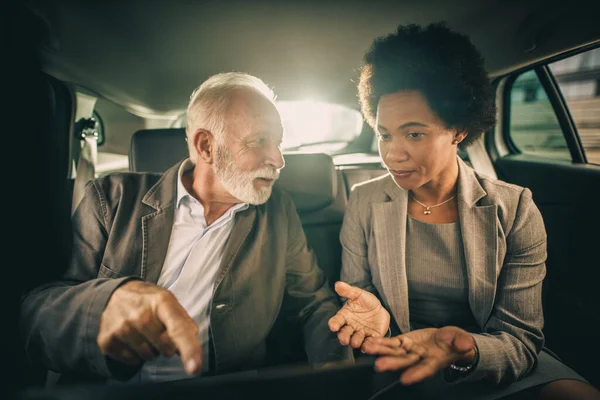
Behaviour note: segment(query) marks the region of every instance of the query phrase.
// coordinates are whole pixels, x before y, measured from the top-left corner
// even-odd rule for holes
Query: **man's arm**
[[[119,379],[127,379],[137,372],[143,361],[153,360],[159,353],[168,358],[178,352],[188,374],[193,375],[200,370],[202,359],[202,349],[197,335],[198,327],[172,293],[151,283],[140,281],[136,278],[103,276],[102,260],[111,227],[107,202],[99,181],[92,181],[86,188],[86,192],[73,217],[73,233],[74,241],[72,261],[63,280],[47,284],[30,292],[23,297],[21,323],[26,350],[31,359],[39,358],[49,368],[58,372],[68,372],[81,376],[92,376]]]
[[[100,351],[96,343],[101,315],[113,292],[130,278],[109,279],[105,278],[98,279],[98,272],[108,236],[103,209],[105,202],[98,184],[94,181],[87,185],[83,199],[72,217],[73,229],[73,245],[71,262],[62,280],[45,284],[25,294],[22,299],[20,320],[21,332],[28,357],[34,362],[43,362],[46,367],[57,372],[74,372],[81,375],[99,375],[105,377],[113,376],[108,368],[105,357]]]
[[[314,253],[308,249],[305,235],[298,215],[291,199],[287,195],[282,194],[288,221],[288,236],[286,286],[286,297],[287,311],[300,319],[303,328],[305,347],[309,362],[314,364],[345,360],[354,360],[351,349],[340,344],[335,333],[331,332],[328,326],[328,320],[341,308],[337,297],[329,287],[327,280],[323,272],[318,266]]]
[[[85,195],[73,217],[74,243],[72,261],[63,281],[49,283],[30,292],[23,297],[21,323],[26,350],[30,358],[40,360],[49,368],[58,372],[68,372],[81,376],[97,376],[118,379],[127,379],[137,372],[143,361],[153,360],[159,353],[168,358],[178,352],[189,375],[197,373],[201,366],[201,346],[197,336],[198,327],[172,293],[153,284],[126,277],[112,279],[102,276],[101,265],[110,229],[106,199],[97,180],[87,186]]]

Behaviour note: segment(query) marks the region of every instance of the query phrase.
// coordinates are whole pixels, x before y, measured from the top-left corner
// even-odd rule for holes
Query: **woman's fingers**
[[[411,385],[419,382],[423,380],[431,377],[437,373],[443,367],[441,362],[437,358],[431,357],[427,357],[418,363],[406,369],[401,375],[400,380],[403,385]]]
[[[352,335],[350,342],[351,347],[355,349],[359,349],[362,345],[365,339],[365,335],[363,332],[357,331]]]
[[[335,282],[334,288],[337,294],[341,297],[346,298],[350,300],[355,300],[359,298],[362,294],[363,290],[358,287],[350,285],[341,281]]]
[[[379,357],[375,362],[375,367],[376,371],[380,372],[391,371],[396,371],[404,369],[413,365],[421,360],[420,356],[415,353],[407,353],[407,354],[396,356],[387,356]]]
[[[332,332],[338,332],[347,322],[345,318],[339,310],[338,313],[329,319],[328,324],[329,327]]]
[[[352,335],[354,332],[353,328],[349,325],[345,325],[339,330],[338,335],[338,339],[343,346],[350,344],[350,339]]]
[[[412,351],[414,346],[415,346],[415,341],[409,337],[400,335],[401,336],[396,337],[399,342],[401,347],[408,352]]]
[[[389,337],[391,338],[381,337],[368,337],[365,341],[365,343],[380,344],[385,346],[394,347],[402,347],[403,343],[402,336],[400,335],[401,336]]]
[[[391,356],[402,356],[407,354],[406,350],[399,346],[391,346],[369,342],[367,339],[361,348],[365,353],[374,355]]]

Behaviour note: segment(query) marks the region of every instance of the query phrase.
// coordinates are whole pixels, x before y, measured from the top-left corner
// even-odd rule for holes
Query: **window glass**
[[[523,153],[562,160],[571,160],[571,156],[560,125],[553,108],[539,79],[534,71],[527,71],[519,76],[514,82],[510,91],[510,113],[509,130],[511,138],[516,147]]]
[[[575,125],[589,163],[600,164],[600,48],[596,48],[550,64],[549,67],[556,80],[566,102]]]
[[[346,106],[331,103],[307,101],[278,101],[276,105],[280,113],[285,131],[282,146],[282,150],[292,150],[329,153],[339,151],[360,134],[363,126],[363,119],[360,111]],[[185,127],[186,121],[185,113],[179,119],[174,122],[173,127]]]

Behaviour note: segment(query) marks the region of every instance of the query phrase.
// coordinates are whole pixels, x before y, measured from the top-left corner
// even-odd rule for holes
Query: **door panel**
[[[532,189],[533,198],[543,217],[548,237],[547,277],[544,283],[544,303],[546,346],[560,356],[564,362],[597,386],[600,385],[597,361],[600,357],[600,347],[595,344],[599,338],[600,311],[600,167],[589,165],[545,160],[527,155],[512,155],[497,159],[494,163],[499,179]]]

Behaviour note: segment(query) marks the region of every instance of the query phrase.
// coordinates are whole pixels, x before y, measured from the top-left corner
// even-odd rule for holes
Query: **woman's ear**
[[[466,138],[468,133],[467,132],[466,130],[462,130],[464,131],[457,132],[454,136],[452,143],[453,144],[459,144]]]
[[[214,137],[211,132],[203,129],[198,129],[194,135],[193,142],[194,147],[198,155],[198,159],[210,164],[213,162],[214,156]]]

